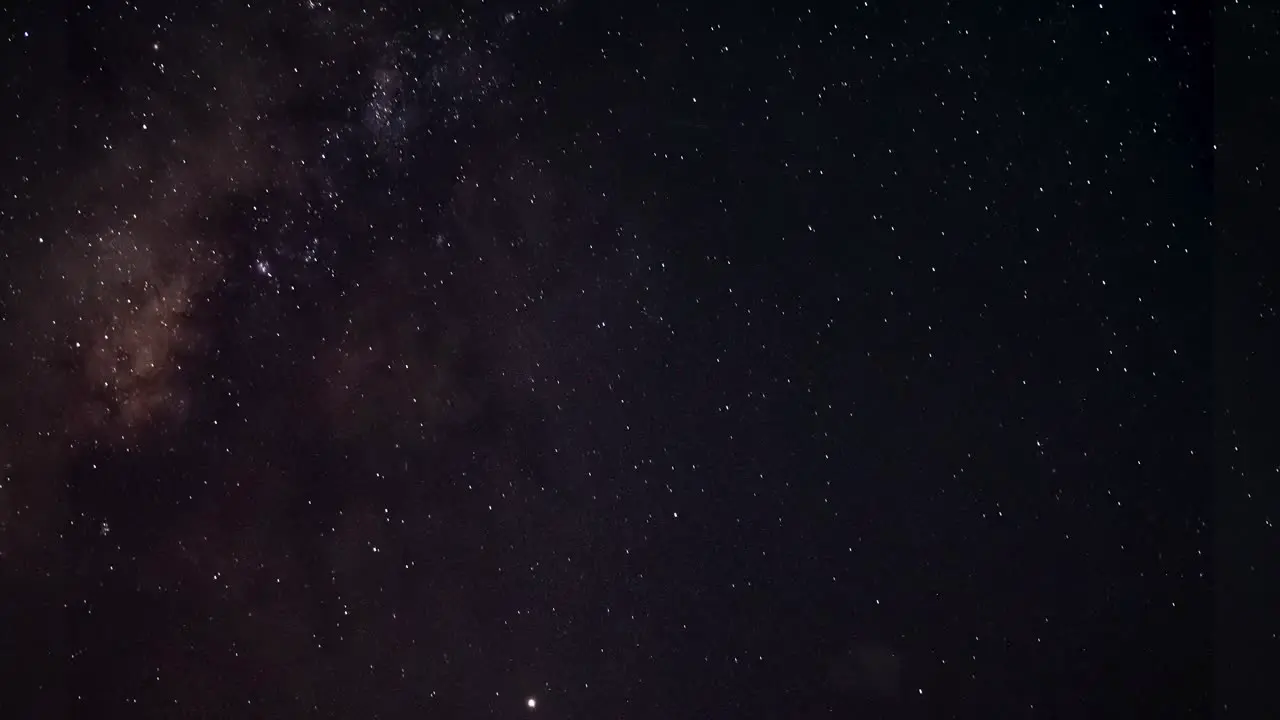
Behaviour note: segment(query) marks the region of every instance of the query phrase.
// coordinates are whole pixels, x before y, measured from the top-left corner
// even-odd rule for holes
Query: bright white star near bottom
[[[535,709],[537,702],[535,698],[531,697],[526,700],[526,704],[529,709]]]

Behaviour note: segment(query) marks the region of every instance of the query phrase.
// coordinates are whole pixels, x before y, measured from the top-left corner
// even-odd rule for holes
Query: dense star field
[[[1209,705],[1209,311],[1194,287],[1209,280],[1211,56],[1204,17],[1189,3],[847,3],[758,9],[729,4],[473,1],[378,4],[342,1],[140,3],[30,4],[4,10],[4,155],[0,163],[0,709],[2,717],[257,718],[1000,718],[1201,717]]]

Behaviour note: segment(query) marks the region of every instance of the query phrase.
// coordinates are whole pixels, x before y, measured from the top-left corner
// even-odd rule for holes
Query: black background
[[[1275,539],[1262,495],[1210,486],[1210,470],[1245,478],[1230,454],[1263,420],[1239,419],[1255,395],[1228,339],[1275,327],[1273,295],[1262,285],[1214,307],[1214,84],[1208,11],[1185,4],[846,4],[764,10],[728,5],[472,2],[379,8],[315,3],[28,6],[7,10],[3,246],[3,373],[0,511],[5,716],[200,717],[1203,717],[1213,706],[1213,564],[1239,560],[1249,536],[1215,542],[1215,524]],[[1217,673],[1218,688],[1244,687],[1276,636],[1257,624],[1263,654]],[[1246,247],[1217,259],[1219,293],[1261,262]],[[1219,630],[1266,603],[1225,611],[1219,593]]]

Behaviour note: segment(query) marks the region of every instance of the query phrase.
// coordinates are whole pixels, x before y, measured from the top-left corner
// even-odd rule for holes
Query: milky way
[[[564,400],[556,368],[584,348],[576,340],[609,295],[627,295],[629,268],[611,257],[638,257],[633,233],[625,246],[602,220],[602,204],[576,190],[571,171],[554,165],[536,150],[478,137],[476,129],[506,111],[509,84],[501,73],[503,36],[519,26],[514,14],[483,27],[468,15],[438,18],[417,34],[379,27],[378,20],[308,3],[285,14],[299,25],[257,15],[222,20],[215,44],[200,26],[164,35],[153,44],[157,59],[134,69],[122,82],[131,100],[100,109],[97,144],[65,172],[70,181],[54,205],[64,210],[24,230],[32,270],[5,299],[13,343],[5,362],[22,381],[9,390],[5,460],[9,479],[0,490],[0,551],[20,566],[28,550],[75,526],[91,533],[107,526],[160,587],[172,586],[175,573],[213,593],[252,585],[261,571],[311,584],[297,549],[279,554],[269,549],[296,496],[318,482],[283,450],[299,443],[345,456],[349,473],[385,479],[391,470],[441,483],[418,466],[378,467],[378,448],[431,447],[431,439],[461,428],[528,416],[535,387]],[[342,568],[387,518],[380,507],[342,490],[328,501],[318,494],[305,503],[325,532],[315,549]],[[104,498],[149,492],[154,483],[163,497],[187,498],[186,521],[167,532],[131,524],[128,516],[145,508]],[[102,471],[173,452],[204,457],[175,477],[99,480]],[[508,444],[486,452],[488,491],[507,494],[529,460]],[[453,591],[440,590],[427,602],[454,618],[447,632],[468,621]],[[315,55],[301,72],[280,42]],[[200,501],[212,482],[230,484],[219,501]],[[366,442],[370,466],[342,448]],[[270,609],[248,596],[242,601],[265,617]],[[222,533],[227,523],[260,529]]]
[[[1208,463],[1207,312],[1191,290],[1202,283],[1212,214],[1212,67],[1193,8],[1124,4],[840,3],[764,6],[552,0],[18,3],[5,11],[0,220],[0,717],[174,718],[1203,717],[1213,695],[1192,681],[1210,675],[1195,648],[1213,547],[1197,470]],[[1249,496],[1237,508],[1262,534],[1266,512]]]

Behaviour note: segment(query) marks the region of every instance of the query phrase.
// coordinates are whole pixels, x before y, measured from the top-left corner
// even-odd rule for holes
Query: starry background
[[[1211,79],[1207,12],[1187,3],[851,3],[754,9],[715,3],[467,2],[379,5],[334,1],[139,3],[22,4],[4,11],[4,156],[0,160],[0,425],[0,695],[5,717],[718,717],[1199,717],[1209,708],[1210,440],[1210,310],[1197,289],[1210,280]]]

